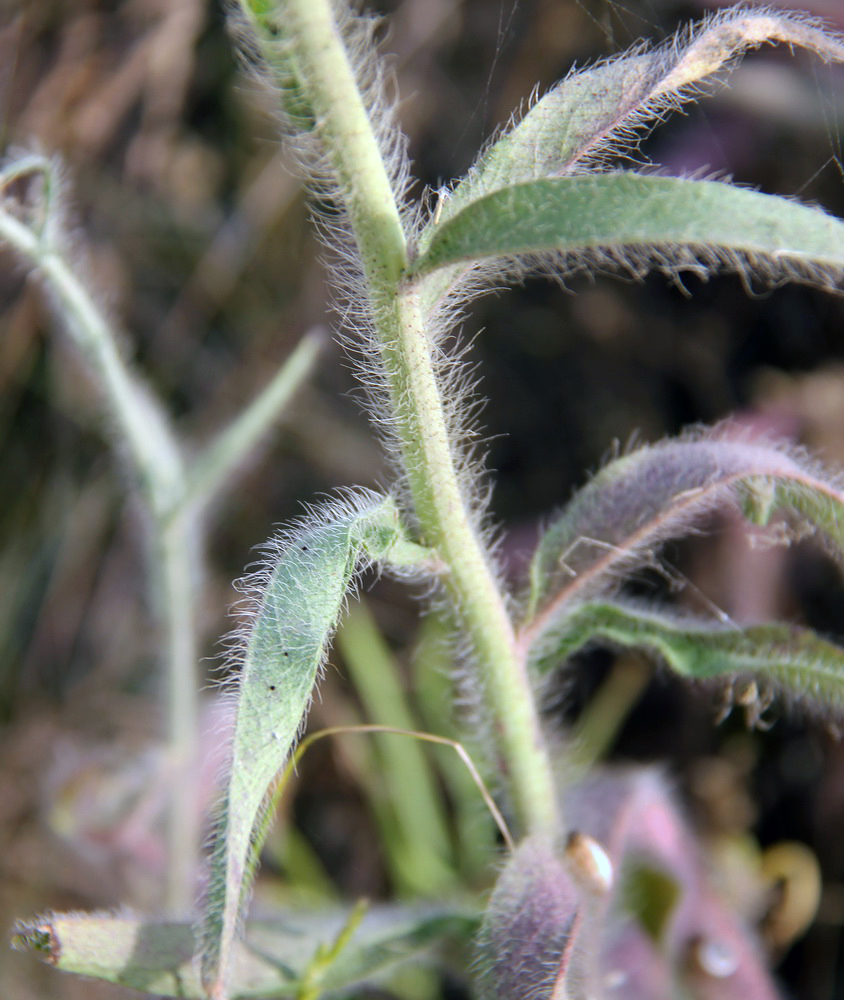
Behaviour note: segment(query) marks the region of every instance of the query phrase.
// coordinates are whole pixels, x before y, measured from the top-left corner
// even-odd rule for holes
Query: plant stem
[[[167,669],[168,745],[171,797],[167,814],[167,853],[166,908],[169,915],[185,917],[189,913],[194,901],[201,804],[198,795],[199,735],[196,666],[198,661],[196,604],[197,572],[200,524],[195,512],[188,511],[153,526],[153,551],[150,558],[151,580],[159,625],[162,631],[161,648]]]
[[[195,516],[171,517],[171,512],[185,490],[185,474],[181,451],[163,409],[121,357],[112,329],[91,295],[70,266],[50,216],[39,234],[8,213],[0,210],[0,238],[8,242],[34,268],[45,283],[56,314],[61,317],[104,394],[106,407],[116,426],[117,448],[131,473],[145,508],[148,532],[151,599],[162,638],[160,647],[168,684],[168,744],[170,775],[167,822],[168,832],[168,867],[165,894],[169,911],[183,915],[193,903],[193,882],[198,846],[198,808],[191,792],[197,785],[191,774],[198,755],[196,691],[196,630],[194,601],[198,524]],[[45,162],[45,175],[50,178],[49,163]]]
[[[118,351],[110,326],[86,287],[77,277],[61,249],[4,211],[0,211],[0,239],[7,241],[45,280],[56,313],[66,326],[104,393],[108,410],[117,425],[120,448],[149,504],[157,515],[168,509],[181,491],[183,472],[181,454],[160,407],[136,376],[132,374]]]
[[[308,332],[265,387],[225,429],[217,433],[214,439],[194,461],[188,476],[182,506],[207,505],[230,480],[233,473],[259,442],[313,369],[325,339],[319,331]]]
[[[468,633],[501,738],[514,805],[522,825],[530,830],[554,832],[557,822],[554,780],[526,670],[517,654],[512,624],[492,567],[477,530],[467,492],[459,480],[416,287],[403,279],[408,265],[408,247],[394,193],[344,45],[336,28],[329,0],[285,0],[285,30],[295,51],[295,58],[357,240],[370,295],[373,321],[380,344],[402,456],[423,540],[437,549],[448,568],[444,578],[462,623]]]

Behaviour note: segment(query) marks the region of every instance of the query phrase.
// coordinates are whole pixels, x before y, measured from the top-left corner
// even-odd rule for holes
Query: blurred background
[[[62,158],[71,219],[93,283],[124,330],[126,349],[173,413],[186,442],[201,442],[251,398],[309,329],[332,326],[325,275],[296,172],[277,139],[271,100],[239,71],[218,2],[157,0],[0,0],[0,143],[6,151],[35,150]],[[161,693],[143,574],[144,533],[110,449],[95,386],[14,259],[0,257],[0,701],[0,938],[16,918],[49,908],[154,907],[162,871],[160,759]],[[747,289],[738,278],[627,281],[581,275],[561,286],[540,280],[479,302],[464,326],[488,403],[481,415],[495,487],[491,499],[509,569],[517,580],[541,520],[566,500],[619,442],[658,440],[691,424],[733,418],[751,431],[775,432],[844,465],[844,300],[801,286]],[[785,840],[806,844],[825,879],[813,925],[769,941],[787,990],[803,1000],[829,1000],[844,993],[841,935],[844,914],[844,751],[834,721],[774,703],[754,730],[738,710],[717,727],[720,692],[695,689],[596,649],[570,666],[546,704],[550,726],[574,727],[608,678],[634,678],[607,751],[613,758],[662,762],[702,831],[717,848],[760,850]],[[381,4],[418,186],[439,186],[468,169],[480,144],[532,93],[590,60],[620,52],[642,36],[658,41],[717,5],[667,0],[407,0]],[[642,153],[670,173],[722,176],[844,214],[844,69],[771,48],[747,58],[724,89],[656,129]],[[328,340],[316,372],[214,515],[205,567],[201,628],[206,682],[217,662],[237,579],[274,527],[335,486],[383,484],[387,474],[341,349]],[[321,743],[308,755],[265,866],[260,899],[387,898],[402,886],[378,830],[378,757],[350,740]],[[762,552],[748,549],[734,523],[713,521],[708,537],[668,548],[665,560],[688,585],[683,598],[715,605],[737,618],[788,617],[844,641],[844,591],[839,570],[809,543]],[[378,645],[400,672],[415,723],[435,728],[448,683],[431,692],[413,678],[420,645],[418,600],[386,582],[369,581],[363,595],[374,623],[363,642]],[[26,956],[0,951],[0,995],[19,1000],[129,997],[128,991],[58,976]],[[464,838],[458,869],[466,886],[481,888],[493,838],[476,816],[459,832],[460,795],[438,755],[436,780],[454,839]],[[373,717],[338,651],[310,720],[311,728]],[[804,7],[844,31],[839,0],[816,0]],[[637,584],[658,594],[666,581],[657,574]],[[457,977],[446,990],[463,996]]]

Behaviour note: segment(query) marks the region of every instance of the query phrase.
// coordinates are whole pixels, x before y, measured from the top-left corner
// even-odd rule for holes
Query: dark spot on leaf
[[[275,691],[276,689],[275,685],[269,685],[269,690],[271,691]]]

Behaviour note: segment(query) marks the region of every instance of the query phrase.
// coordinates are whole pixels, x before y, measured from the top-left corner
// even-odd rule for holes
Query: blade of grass
[[[451,847],[447,824],[430,765],[420,746],[415,741],[396,741],[376,737],[379,761],[384,770],[391,808],[398,829],[400,862],[405,892],[435,894],[454,886],[455,877],[451,862]],[[410,730],[418,729],[400,681],[399,667],[366,605],[362,602],[350,612],[338,633],[337,644],[370,722]]]

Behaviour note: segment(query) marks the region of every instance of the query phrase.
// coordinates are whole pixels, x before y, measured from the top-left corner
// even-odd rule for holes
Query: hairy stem
[[[284,0],[285,25],[322,140],[330,158],[358,244],[371,299],[374,325],[380,342],[403,461],[425,544],[436,547],[447,566],[445,580],[482,672],[500,736],[516,812],[526,829],[551,831],[556,825],[554,781],[526,671],[517,654],[512,624],[489,559],[476,530],[469,502],[459,480],[416,287],[403,278],[408,265],[408,249],[398,205],[344,46],[335,25],[329,0]]]

